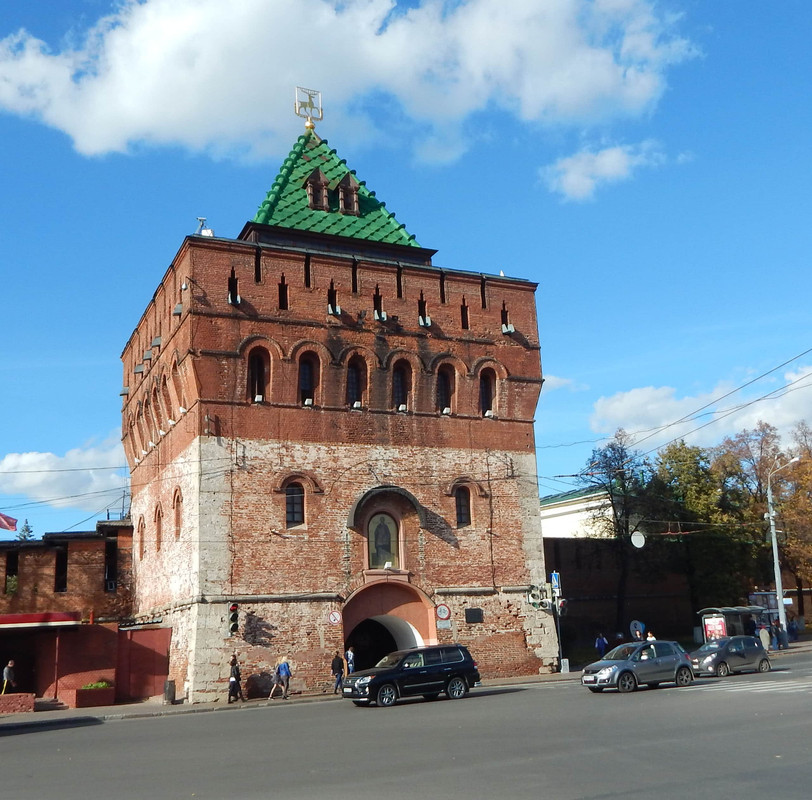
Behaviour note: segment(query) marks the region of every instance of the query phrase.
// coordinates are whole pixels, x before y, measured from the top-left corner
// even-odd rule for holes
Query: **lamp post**
[[[775,524],[775,515],[772,496],[771,481],[773,475],[798,461],[800,457],[796,456],[782,466],[774,467],[768,475],[767,488],[767,502],[768,510],[767,515],[769,519],[774,571],[775,589],[777,604],[778,616],[783,630],[786,631],[786,614],[783,599],[783,590]]]

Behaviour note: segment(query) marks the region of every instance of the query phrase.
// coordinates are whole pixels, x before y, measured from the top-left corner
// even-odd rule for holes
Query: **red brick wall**
[[[326,604],[307,600],[280,608],[262,597],[322,592],[345,600],[367,581],[365,520],[381,505],[370,499],[351,523],[351,509],[370,492],[387,484],[407,491],[424,511],[422,524],[413,503],[394,493],[385,502],[402,520],[403,558],[411,580],[430,599],[437,587],[494,586],[496,593],[480,605],[487,609],[485,625],[464,626],[465,592],[450,595],[458,638],[474,643],[491,675],[535,671],[548,662],[533,653],[552,636],[543,619],[530,622],[522,594],[504,595],[501,588],[543,581],[532,422],[542,382],[533,284],[490,275],[485,281],[486,308],[481,308],[482,277],[405,263],[401,268],[402,298],[396,297],[397,265],[358,257],[358,291],[352,294],[350,257],[312,255],[310,288],[304,287],[304,254],[276,248],[261,249],[262,282],[254,282],[256,247],[250,243],[188,238],[124,350],[123,435],[132,470],[136,615],[169,618],[183,644],[173,643],[170,674],[181,686],[192,672],[194,630],[207,630],[207,647],[220,647],[193,669],[210,687],[225,679],[228,650],[235,646],[260,677],[282,650],[291,650],[302,687],[328,679],[329,650],[343,647],[342,632],[326,625]],[[267,621],[268,642],[231,641],[224,635],[226,600],[232,596],[258,597],[251,613]],[[270,388],[259,405],[248,396],[248,353],[259,344],[270,354]],[[320,363],[314,408],[303,408],[298,395],[298,357],[304,351],[317,353]],[[284,484],[294,476],[305,486],[306,525],[286,529]],[[413,366],[408,414],[392,408],[392,366],[401,357]],[[368,378],[360,412],[346,404],[347,364],[352,356],[361,356]],[[437,370],[442,363],[456,370],[451,416],[436,411]],[[484,418],[479,408],[480,372],[487,367],[499,378],[494,419]],[[452,489],[455,480],[470,480],[472,524],[458,530]],[[184,494],[182,536],[170,540],[171,503],[175,491]],[[240,308],[227,304],[227,279],[232,267],[239,280]],[[339,318],[326,315],[327,290],[332,280],[342,312]],[[373,319],[373,295],[377,285],[389,320],[383,325]],[[221,604],[187,613],[185,604],[198,595]],[[427,329],[417,325],[421,291],[433,324]],[[279,282],[284,272],[290,308],[279,310]],[[463,330],[459,310],[464,298],[469,310],[470,328]],[[503,306],[517,333],[502,334]],[[154,515],[162,513],[160,550]],[[161,409],[145,418],[145,409],[157,403]],[[171,315],[177,303],[182,303],[182,317]],[[143,555],[138,531],[143,522]]]
[[[8,714],[24,712],[33,712],[35,696],[33,693],[11,693],[13,694],[0,695],[0,714]]]

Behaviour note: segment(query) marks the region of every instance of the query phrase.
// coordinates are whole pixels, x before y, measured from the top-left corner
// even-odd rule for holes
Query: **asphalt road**
[[[496,798],[574,800],[617,798],[734,798],[738,800],[809,798],[812,784],[812,655],[783,656],[772,673],[699,680],[689,688],[642,689],[631,695],[593,694],[571,681],[472,690],[470,697],[459,701],[408,701],[389,709],[357,708],[346,701],[275,705],[256,709],[91,723],[71,727],[0,733],[0,797],[15,800],[114,798],[195,798],[213,800],[279,797],[285,800],[415,798],[430,800]]]

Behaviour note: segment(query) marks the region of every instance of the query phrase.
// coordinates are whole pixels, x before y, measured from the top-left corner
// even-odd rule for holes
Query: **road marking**
[[[807,678],[790,678],[788,679],[776,679],[762,682],[754,680],[731,682],[727,681],[710,684],[695,685],[691,688],[695,691],[712,691],[732,693],[742,692],[747,693],[792,693],[805,692],[812,693],[812,682]]]

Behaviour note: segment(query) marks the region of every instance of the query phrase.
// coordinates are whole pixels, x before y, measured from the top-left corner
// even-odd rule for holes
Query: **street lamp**
[[[775,518],[771,485],[772,475],[799,461],[799,457],[797,456],[781,466],[776,467],[768,474],[767,489],[767,501],[768,511],[767,515],[769,519],[773,560],[775,588],[779,620],[784,631],[787,625],[785,607],[783,601],[783,590],[776,533]]]

